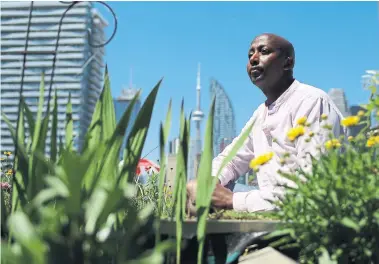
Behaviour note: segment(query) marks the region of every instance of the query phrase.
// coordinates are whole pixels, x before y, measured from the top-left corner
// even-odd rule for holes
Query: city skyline
[[[251,83],[246,72],[247,56],[250,43],[256,35],[266,32],[271,32],[283,36],[293,43],[296,53],[294,76],[300,81],[327,91],[334,87],[344,88],[346,96],[350,104],[366,103],[370,94],[362,89],[361,77],[367,70],[379,68],[379,48],[379,22],[377,2],[108,2],[118,17],[118,32],[113,40],[107,47],[106,59],[109,69],[112,85],[112,94],[119,95],[127,70],[133,67],[134,73],[133,80],[145,90],[142,102],[154,85],[163,77],[163,81],[157,97],[143,155],[148,153],[159,145],[159,124],[165,118],[168,103],[172,98],[172,128],[169,135],[170,139],[178,135],[179,127],[178,123],[182,98],[187,116],[197,103],[194,92],[197,63],[201,62],[202,85],[208,89],[212,77],[221,82],[235,106],[236,130],[238,134],[249,119],[254,111],[265,99],[263,93]],[[202,94],[202,108],[205,115],[204,124],[208,117],[211,98],[208,92]],[[107,37],[113,32],[113,23],[110,14],[103,12],[110,22]],[[148,154],[150,159],[155,160],[159,158],[159,148]],[[359,52],[351,52],[356,49],[359,44]]]

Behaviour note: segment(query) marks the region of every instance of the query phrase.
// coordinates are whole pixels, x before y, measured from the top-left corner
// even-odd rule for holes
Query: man
[[[269,201],[274,201],[284,194],[284,184],[292,184],[278,173],[279,169],[285,172],[293,172],[297,168],[310,169],[310,159],[308,153],[315,155],[320,154],[320,149],[330,137],[330,132],[336,138],[345,133],[340,124],[342,115],[330,98],[325,92],[317,88],[301,83],[293,77],[293,70],[295,63],[295,54],[293,46],[290,42],[279,36],[272,34],[263,34],[256,37],[251,44],[248,54],[247,73],[251,80],[265,95],[267,99],[264,103],[260,105],[246,125],[241,134],[254,122],[253,128],[248,138],[233,159],[222,171],[212,197],[212,206],[218,208],[231,209],[250,212],[273,210],[275,206]],[[258,169],[257,176],[259,190],[244,191],[240,192],[233,190],[234,183],[239,176],[247,173],[249,169],[249,164],[251,160],[267,153],[273,153],[272,159]],[[288,131],[297,126],[297,120],[305,117],[309,126],[305,135],[291,140],[287,135]],[[238,137],[213,160],[212,169],[212,175],[215,176],[222,161],[229,153],[233,145],[238,139]],[[193,209],[196,198],[196,179],[187,184],[187,189],[189,200],[189,207]],[[281,160],[285,156],[289,157],[283,166]],[[325,124],[329,125],[330,130],[323,128]],[[314,132],[309,136],[310,131]]]

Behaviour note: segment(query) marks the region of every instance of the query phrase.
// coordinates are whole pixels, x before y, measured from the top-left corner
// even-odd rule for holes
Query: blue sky
[[[368,69],[379,69],[379,13],[378,2],[108,2],[118,16],[118,30],[114,39],[106,48],[106,59],[109,69],[113,96],[119,95],[123,86],[127,86],[130,81],[130,69],[133,68],[133,84],[142,89],[143,101],[154,85],[163,77],[164,78],[156,103],[150,129],[145,147],[144,154],[158,145],[158,132],[159,124],[165,117],[169,100],[173,99],[173,122],[170,138],[177,136],[179,128],[178,124],[181,99],[185,99],[185,109],[187,114],[196,106],[196,81],[197,63],[201,62],[202,97],[201,106],[207,117],[210,101],[209,89],[210,78],[216,78],[224,87],[234,104],[237,130],[239,132],[258,105],[265,100],[264,96],[250,81],[246,73],[247,53],[251,40],[260,33],[269,32],[283,36],[293,43],[296,53],[295,77],[299,80],[327,91],[331,88],[344,88],[349,105],[364,103],[369,94],[361,89],[361,77]],[[113,24],[111,15],[102,8],[100,9],[110,24],[106,32],[110,36]],[[158,155],[158,148],[147,157],[156,160]]]

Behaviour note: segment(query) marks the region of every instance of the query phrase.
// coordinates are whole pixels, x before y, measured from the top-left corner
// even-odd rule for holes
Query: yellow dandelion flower
[[[10,151],[6,151],[5,150],[4,155],[9,156],[12,154]]]
[[[337,139],[331,139],[333,140],[329,140],[325,143],[325,147],[328,149],[333,148],[337,148],[341,147],[341,144],[339,140]]]
[[[254,169],[254,170],[258,169],[258,167],[266,163],[271,160],[274,154],[273,152],[268,152],[268,153],[261,155],[256,158],[251,160],[250,163],[250,168]]]
[[[365,114],[366,113],[362,110],[358,111],[357,115],[360,117],[364,116]]]
[[[322,114],[321,117],[322,120],[325,120],[329,117],[325,114]]]
[[[366,145],[367,147],[371,147],[378,144],[379,146],[379,136],[371,136],[367,141]]]
[[[350,116],[345,118],[341,121],[341,125],[346,126],[344,127],[348,127],[353,126],[358,124],[360,120],[360,117],[358,116]]]
[[[307,119],[307,117],[303,116],[305,117],[302,117],[297,120],[297,124],[300,125],[304,125],[306,123]]]
[[[289,141],[293,141],[300,136],[304,135],[305,131],[305,130],[304,126],[300,126],[302,125],[298,126],[289,130],[287,134],[287,137],[291,140]]]
[[[353,136],[349,136],[348,139],[348,141],[353,141],[354,139],[354,137]]]

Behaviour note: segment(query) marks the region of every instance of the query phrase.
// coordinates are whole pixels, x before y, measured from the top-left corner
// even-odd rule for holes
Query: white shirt
[[[269,162],[259,168],[257,178],[259,189],[248,192],[238,192],[233,194],[233,210],[251,212],[272,210],[275,206],[267,200],[273,201],[285,193],[282,185],[292,183],[278,174],[278,169],[288,172],[292,172],[300,166],[306,170],[310,170],[310,158],[305,158],[307,151],[317,157],[320,152],[319,147],[323,147],[324,143],[328,140],[331,131],[335,138],[347,133],[341,125],[342,115],[329,96],[323,90],[296,81],[272,104],[268,108],[264,103],[260,105],[243,129],[241,134],[256,120],[250,134],[244,145],[240,148],[233,160],[223,169],[219,178],[223,187],[230,182],[237,180],[239,176],[246,174],[249,170],[250,161],[254,158],[269,152],[273,152],[274,156]],[[306,134],[291,142],[286,133],[297,125],[296,121],[303,116],[307,117],[307,123],[311,124],[307,129]],[[215,176],[222,161],[228,154],[240,135],[213,160],[212,169],[212,175]],[[285,153],[290,153],[284,168],[279,162]],[[308,143],[307,141],[309,131],[313,131],[314,135]],[[332,131],[321,127],[325,124],[332,125]],[[322,120],[321,114],[327,114],[328,120]]]

